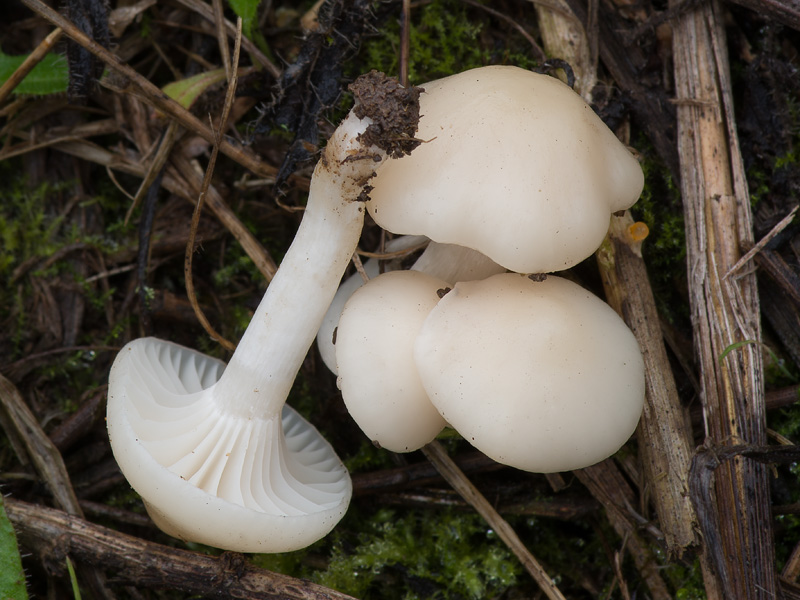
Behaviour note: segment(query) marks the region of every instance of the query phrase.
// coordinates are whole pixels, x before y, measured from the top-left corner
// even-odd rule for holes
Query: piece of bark
[[[597,254],[598,263],[608,302],[624,319],[637,338],[644,358],[646,378],[646,398],[643,413],[637,430],[639,456],[644,472],[644,488],[648,490],[657,515],[669,554],[680,558],[686,549],[699,543],[694,529],[695,515],[688,493],[687,481],[693,446],[688,412],[680,400],[661,332],[660,322],[641,251],[642,240],[635,233],[635,225],[629,213],[612,217],[609,235]]]
[[[766,444],[765,408],[760,344],[740,342],[761,340],[758,293],[753,273],[725,277],[740,258],[742,243],[753,243],[750,205],[733,117],[723,20],[719,3],[711,0],[678,17],[673,28],[673,44],[681,183],[686,228],[688,274],[695,350],[699,361],[706,437],[708,452],[734,444]],[[775,598],[777,592],[767,467],[739,456],[717,467],[709,477],[704,477],[692,492],[707,555],[715,568],[716,582],[724,598],[742,600]]]

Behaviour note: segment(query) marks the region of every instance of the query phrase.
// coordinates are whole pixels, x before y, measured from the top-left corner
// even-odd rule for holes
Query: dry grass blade
[[[281,70],[261,51],[259,47],[246,37],[242,37],[242,47],[264,67],[276,79],[281,76]],[[213,8],[201,0],[176,0],[181,4],[190,9],[196,12],[205,19],[213,23],[215,22],[215,14]],[[223,25],[229,36],[236,36],[236,25],[227,20],[223,20]]]
[[[480,514],[520,561],[523,566],[533,578],[547,597],[551,600],[566,600],[551,578],[523,543],[513,528],[494,508],[466,476],[436,440],[421,448],[424,454],[442,476],[462,497],[471,506]]]
[[[14,384],[2,375],[0,375],[0,403],[25,445],[29,456],[39,473],[46,482],[58,505],[69,514],[81,516],[82,512],[68,476],[67,471],[60,453],[41,428],[35,417]]]
[[[225,23],[222,0],[213,0],[214,22],[216,27],[217,39],[221,57],[221,61],[224,67],[227,79],[230,85],[232,77],[232,68],[234,68],[231,62],[226,32],[224,23]],[[237,22],[235,41],[236,45],[241,43],[241,30]],[[238,66],[238,60],[235,60],[233,64]]]
[[[162,139],[157,152],[150,164],[137,192],[126,214],[124,222],[127,225],[134,211],[162,170],[168,159],[173,147],[179,136],[180,127],[176,122],[171,121]]]

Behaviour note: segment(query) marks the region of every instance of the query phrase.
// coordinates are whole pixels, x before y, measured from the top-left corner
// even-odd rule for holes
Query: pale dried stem
[[[534,1],[534,5],[545,49],[550,56],[564,60],[572,67],[575,78],[574,90],[591,103],[592,91],[596,83],[596,62],[593,62],[589,41],[583,26],[574,16],[564,0],[551,0],[546,3]]]
[[[717,1],[701,5],[677,19],[673,29],[673,48],[676,86],[681,185],[686,223],[690,299],[695,351],[699,361],[707,448],[712,454],[715,447],[737,444],[765,445],[766,437],[763,368],[759,344],[747,344],[725,353],[736,342],[761,339],[758,295],[754,273],[726,279],[725,275],[739,262],[741,246],[753,243],[750,205],[732,112],[731,88],[722,13]],[[740,457],[720,465],[707,480],[699,469],[690,475],[700,488],[708,481],[711,487],[694,498],[708,557],[714,563],[716,582],[707,581],[708,587],[717,586],[723,597],[745,600],[775,598],[777,592],[767,467]]]
[[[633,220],[628,212],[623,216],[612,218],[609,236],[596,254],[608,302],[622,316],[633,332],[642,350],[646,373],[646,399],[642,417],[637,432],[639,443],[639,456],[643,469],[644,480],[642,484],[655,508],[668,551],[679,557],[688,549],[699,542],[694,529],[696,519],[689,495],[687,482],[692,453],[691,425],[688,412],[680,400],[661,332],[659,316],[641,252],[641,242],[634,239],[630,231]]]

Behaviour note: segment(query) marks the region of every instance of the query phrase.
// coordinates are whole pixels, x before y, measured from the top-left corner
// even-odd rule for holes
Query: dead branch
[[[253,567],[241,554],[227,552],[218,558],[150,542],[100,526],[58,510],[30,504],[11,498],[4,498],[5,508],[23,546],[36,553],[49,568],[59,574],[64,574],[66,557],[113,572],[113,583],[158,589],[166,589],[217,598],[247,598],[251,600],[354,600],[351,596],[305,581]]]

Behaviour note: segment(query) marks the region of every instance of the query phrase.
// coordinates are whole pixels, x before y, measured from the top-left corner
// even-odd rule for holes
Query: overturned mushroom
[[[315,170],[305,214],[296,236],[227,367],[213,359],[168,342],[148,338],[131,341],[116,358],[109,379],[108,428],[114,454],[125,476],[144,500],[157,525],[180,538],[232,550],[255,552],[280,552],[304,547],[325,535],[345,513],[351,493],[350,477],[332,450],[316,431],[284,404],[295,377],[359,239],[364,213],[365,186],[378,162],[409,152],[418,143],[413,140],[418,116],[418,89],[405,89],[374,71],[352,85],[358,103],[332,136]]]

